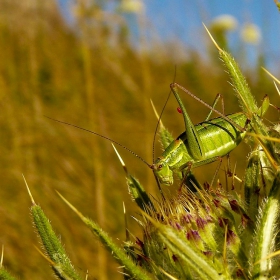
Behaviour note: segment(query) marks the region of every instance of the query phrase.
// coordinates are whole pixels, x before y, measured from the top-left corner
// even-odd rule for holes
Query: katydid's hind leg
[[[235,189],[235,180],[242,182],[242,179],[238,178],[235,171],[236,171],[236,163],[235,165],[233,169],[234,170],[232,170],[230,158],[230,154],[228,154],[227,157],[227,167],[225,171],[226,187],[227,191],[229,191],[229,180],[227,179],[231,178],[231,185],[230,189],[233,190]]]
[[[189,152],[193,159],[200,160],[204,158],[205,157],[205,153],[203,145],[199,135],[195,128],[195,127],[191,120],[183,103],[179,95],[178,88],[179,84],[174,83],[170,85],[170,87],[179,105],[183,115],[185,126],[185,130],[188,141],[187,148]]]
[[[222,111],[223,114],[225,114],[224,101],[223,94],[222,96],[219,92],[216,96],[212,105],[212,108],[209,113],[205,120],[206,121],[208,121],[210,118],[213,112],[213,110],[217,104],[219,100],[221,101]]]
[[[219,156],[217,158],[216,156],[216,161],[218,161],[218,164],[215,170],[215,172],[210,184],[210,186],[213,186],[216,179],[217,179],[219,170],[221,169],[223,158]],[[229,155],[227,155],[227,162],[226,179],[226,187],[228,191],[228,182],[227,178],[230,177],[236,178],[235,177],[234,173],[231,172],[229,157]],[[232,185],[231,189],[233,190],[234,188],[234,184],[232,181]]]
[[[242,180],[237,176],[235,170],[236,172],[236,164],[233,169],[232,171],[232,168],[230,158],[230,154],[227,154],[227,163],[225,171],[224,169],[225,174],[226,188],[227,191],[236,189],[235,188],[235,180],[242,182]],[[229,178],[231,178],[231,182],[230,183]],[[229,184],[231,184],[230,188],[229,185]]]
[[[226,155],[227,159],[227,164],[225,172],[226,188],[227,191],[229,191],[229,180],[227,179],[232,178],[234,177],[231,166],[230,155],[228,154]],[[232,180],[231,186],[231,190],[235,189],[234,188],[234,183],[233,181],[235,180]]]
[[[201,103],[208,108],[230,123],[235,127],[244,133],[245,129],[238,124],[232,120],[227,116],[214,108],[183,87],[176,83],[171,83],[170,87],[178,102],[182,110],[183,115],[184,117],[187,136],[191,136],[187,139],[191,138],[192,143],[192,148],[194,147],[195,148],[194,152],[196,153],[196,152],[200,151],[201,148],[196,145],[200,146],[201,141],[193,131],[194,126],[191,122],[189,117],[187,114],[178,94],[178,89],[179,89],[186,93],[194,99]],[[195,159],[196,157],[197,153],[194,157]],[[190,125],[190,127],[187,126]],[[197,143],[194,142],[197,141]],[[194,134],[196,135],[191,135]],[[203,153],[204,155],[204,150]]]

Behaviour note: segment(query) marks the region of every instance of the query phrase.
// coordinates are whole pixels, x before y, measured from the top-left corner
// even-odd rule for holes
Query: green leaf
[[[116,245],[106,232],[104,232],[100,226],[93,221],[88,218],[84,216],[71,204],[60,194],[58,193],[59,195],[64,201],[80,218],[89,228],[99,239],[103,245],[107,248],[109,252],[113,254],[113,255],[119,263],[125,267],[125,269],[126,273],[130,273],[132,278],[134,279],[145,280],[149,280],[154,279],[149,276],[129,258],[123,249]]]
[[[0,280],[16,280],[16,278],[11,275],[4,267],[1,267],[0,270]]]
[[[127,180],[127,183],[129,188],[129,192],[139,207],[143,210],[150,208],[153,209],[153,204],[150,199],[144,188],[142,186],[137,179],[136,179],[131,175],[128,172],[126,176]]]
[[[264,201],[262,209],[260,209],[260,215],[258,225],[256,229],[256,235],[254,239],[252,251],[252,259],[250,263],[254,264],[253,265],[252,270],[252,278],[257,277],[257,278],[261,275],[271,277],[270,273],[272,272],[273,264],[278,267],[278,262],[274,264],[272,258],[268,258],[266,257],[276,250],[275,244],[275,240],[276,236],[279,231],[279,225],[280,203],[280,170],[278,170],[275,178],[270,192],[268,198]]]
[[[50,221],[48,220],[40,206],[34,204],[31,208],[31,214],[33,218],[34,224],[40,237],[45,250],[50,259],[54,262],[53,268],[56,274],[62,279],[66,279],[81,280],[80,276],[78,275],[73,266],[62,245],[60,239],[56,235],[52,228]],[[56,268],[59,267],[59,269]]]

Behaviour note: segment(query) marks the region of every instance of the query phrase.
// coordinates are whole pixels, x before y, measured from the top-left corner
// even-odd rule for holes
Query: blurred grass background
[[[239,110],[227,77],[213,47],[208,46],[207,61],[192,49],[183,49],[187,56],[177,56],[183,45],[175,41],[163,44],[159,41],[148,47],[144,19],[135,14],[140,32],[137,51],[130,44],[131,26],[127,25],[121,12],[106,12],[103,8],[104,1],[94,2],[87,6],[84,1],[78,1],[73,9],[75,24],[66,23],[55,1],[22,1],[0,0],[0,102],[1,106],[0,121],[1,156],[0,165],[0,243],[5,245],[4,265],[22,279],[50,279],[52,273],[47,263],[38,253],[33,245],[39,246],[31,222],[29,211],[30,203],[22,177],[24,173],[35,200],[43,208],[66,247],[75,266],[80,269],[82,275],[89,269],[89,279],[123,279],[117,271],[117,265],[88,230],[57,196],[54,190],[58,190],[81,211],[95,220],[121,245],[125,237],[124,222],[122,204],[124,200],[129,215],[136,215],[136,209],[128,194],[123,170],[109,142],[88,133],[50,121],[44,115],[96,131],[121,143],[152,163],[152,145],[157,121],[150,105],[150,98],[160,112],[169,91],[169,84],[173,81],[176,64],[176,81],[210,104],[218,92],[224,94],[226,114]],[[150,170],[139,160],[124,150],[119,150],[130,172],[140,179],[148,192],[157,197],[157,188]],[[267,92],[276,106],[277,99],[272,83],[260,69],[247,69],[246,76],[259,101]],[[184,130],[182,116],[177,113],[175,100],[172,96],[163,115],[163,122],[176,136]],[[194,123],[202,122],[209,111],[186,96],[182,96]],[[232,165],[238,161],[236,174],[242,178],[245,164],[244,155],[250,149],[243,143],[231,156]],[[198,168],[195,172],[201,182],[212,180],[217,163]],[[141,239],[141,230],[133,219],[129,219],[129,230]],[[274,110],[268,118],[276,120],[278,115]],[[160,154],[159,142],[155,142],[156,155]],[[265,66],[264,59],[260,54],[259,65]],[[174,189],[165,187],[166,193],[175,193]],[[238,160],[238,153],[242,154],[242,160]],[[219,176],[224,177],[222,170]]]

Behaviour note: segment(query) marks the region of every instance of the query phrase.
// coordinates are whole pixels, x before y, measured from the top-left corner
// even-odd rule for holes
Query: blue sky
[[[178,39],[182,42],[184,46],[189,47],[203,51],[201,46],[205,45],[205,37],[203,37],[203,32],[202,22],[209,24],[213,18],[223,14],[229,14],[235,17],[238,22],[238,28],[229,35],[230,43],[233,50],[238,50],[238,43],[240,46],[240,32],[242,25],[246,22],[254,23],[260,28],[262,37],[260,45],[256,46],[247,46],[247,54],[249,54],[249,64],[254,65],[257,54],[260,51],[264,53],[267,61],[267,65],[273,69],[280,71],[280,15],[273,0],[180,0],[144,0],[146,16],[154,31],[164,43],[165,40]],[[59,0],[60,4],[64,4],[62,9],[65,11],[66,3],[70,4],[72,0]],[[118,1],[112,1],[113,5]]]
[[[195,1],[191,0],[146,0],[146,12],[147,16],[152,22],[162,38],[170,38],[174,37],[179,38],[185,45],[198,49],[203,45],[202,38],[203,31],[202,22],[209,24],[213,18],[223,14],[229,14],[235,17],[238,22],[238,29],[230,34],[230,40],[232,48],[236,49],[238,44],[240,44],[240,31],[244,23],[248,22],[256,24],[261,30],[262,39],[259,46],[247,46],[247,53],[249,53],[251,63],[254,64],[256,57],[256,53],[260,51],[264,52],[269,66],[280,71],[280,15],[273,0],[199,0]]]

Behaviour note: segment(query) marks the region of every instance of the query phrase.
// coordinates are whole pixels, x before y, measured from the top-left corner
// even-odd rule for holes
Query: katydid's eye
[[[158,169],[161,169],[163,166],[161,163],[158,167]]]

